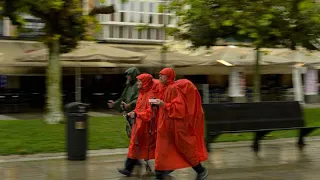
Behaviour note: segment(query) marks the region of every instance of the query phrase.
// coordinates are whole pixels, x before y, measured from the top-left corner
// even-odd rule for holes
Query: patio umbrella
[[[304,49],[290,50],[292,49],[279,49],[276,51],[271,52],[272,55],[278,56],[286,59],[287,64],[288,62],[294,64],[302,64],[300,65],[308,64],[310,65],[320,63],[320,56],[317,56],[316,53],[313,53]]]
[[[100,44],[92,42],[81,42],[78,48],[70,52],[65,54],[61,54],[60,61],[68,61],[91,62],[102,62],[123,63],[136,63],[144,59],[146,56],[145,54],[134,52],[112,47],[106,44]],[[41,50],[35,51],[28,53],[23,56],[17,58],[17,61],[30,62],[35,62],[48,61],[49,57],[48,49],[43,49]]]
[[[244,47],[228,46],[223,47],[219,46],[220,47],[214,47],[213,50],[212,56],[213,60],[219,61],[223,63],[229,62],[230,66],[249,66],[254,64],[256,60],[256,50],[253,48]],[[261,53],[260,65],[272,65],[284,62],[288,61],[286,60],[288,59],[281,57],[277,56],[267,53],[262,53],[268,49],[260,49]]]

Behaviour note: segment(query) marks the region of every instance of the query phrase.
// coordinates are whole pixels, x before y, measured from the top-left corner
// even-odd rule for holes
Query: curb
[[[225,142],[211,143],[210,145],[210,149],[214,148],[218,148],[235,147],[244,147],[248,146],[249,148],[252,144],[252,141],[239,141],[237,142]],[[292,143],[294,146],[296,142],[297,144],[298,137],[295,137],[291,138],[285,138],[269,140],[261,140],[261,145],[267,145],[287,143]],[[313,136],[311,137],[304,138],[306,143],[316,141],[320,141],[320,136]]]
[[[22,155],[16,155],[0,156],[0,163],[15,162],[37,161],[46,160],[65,159],[67,159],[66,151],[62,153],[42,153],[38,154]],[[116,149],[112,149],[94,150],[88,150],[87,155],[87,157],[108,156],[124,155],[127,154],[128,150],[127,148],[120,148]]]

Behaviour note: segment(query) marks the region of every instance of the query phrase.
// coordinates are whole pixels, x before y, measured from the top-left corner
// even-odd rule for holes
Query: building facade
[[[161,43],[165,40],[164,24],[168,27],[176,27],[176,18],[173,17],[174,14],[170,13],[159,12],[160,7],[168,3],[164,0],[130,0],[125,3],[122,3],[121,0],[109,0],[102,3],[99,0],[96,5],[114,5],[117,12],[109,15],[98,15],[97,18],[101,25],[102,29],[100,33],[98,33],[97,38],[99,40],[103,40],[117,42],[122,42],[155,43]]]
[[[160,13],[158,8],[168,2],[170,0],[128,0],[125,4],[120,0],[107,0],[103,2],[99,0],[82,0],[83,7],[84,11],[88,11],[95,6],[104,5],[114,5],[116,12],[108,15],[97,15],[97,20],[100,22],[101,30],[95,34],[96,40],[120,43],[140,43],[138,44],[150,43],[155,44],[163,42],[165,38],[164,25],[168,27],[175,27],[176,23],[176,18],[174,18],[172,13]],[[27,30],[18,34],[19,37],[23,37],[32,38],[42,34],[41,30],[44,25],[40,19],[27,15],[22,15],[26,22],[25,29]],[[16,34],[14,26],[11,25],[10,20],[5,18],[0,21],[0,36],[13,36]]]

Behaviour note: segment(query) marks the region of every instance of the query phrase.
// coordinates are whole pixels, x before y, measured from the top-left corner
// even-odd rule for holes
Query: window
[[[169,20],[170,20],[169,15],[165,15],[161,14],[157,16],[159,16],[159,24],[165,25],[164,24],[168,25],[170,23]]]
[[[4,31],[4,27],[3,20],[0,20],[0,36],[1,36],[5,35],[2,33],[4,33],[3,29]]]
[[[130,19],[130,22],[134,22],[135,13],[131,12],[130,13],[130,17],[129,15]]]
[[[127,10],[127,4],[126,3],[122,3],[121,5],[121,9],[122,11]]]
[[[156,12],[155,9],[154,3],[152,2],[150,2],[149,5],[149,12]]]
[[[130,9],[131,11],[135,11],[135,2],[131,1],[130,4]]]
[[[149,27],[147,30],[147,39],[152,39],[151,36],[151,29]]]
[[[160,37],[160,29],[156,29],[156,40],[161,40]]]
[[[140,12],[144,12],[144,2],[140,2]]]
[[[144,14],[142,13],[139,14],[140,18],[140,23],[143,23],[144,21]]]
[[[125,12],[120,12],[120,20],[121,22],[125,22]]]
[[[110,21],[115,21],[115,16],[113,12],[110,16]]]
[[[158,18],[159,22],[157,23],[161,24],[164,24],[163,17],[163,15],[161,13]]]
[[[149,23],[152,24],[153,22],[153,15],[151,14],[149,14]]]
[[[128,38],[132,38],[133,36],[133,31],[132,27],[128,27]]]
[[[156,40],[163,40],[163,35],[164,31],[161,29],[157,29],[156,32]]]
[[[123,38],[123,26],[120,26],[119,29],[119,38]]]
[[[113,38],[114,36],[114,27],[113,26],[109,26],[109,38]]]
[[[138,30],[138,39],[142,39],[142,30]]]
[[[164,16],[166,17],[166,23],[168,24],[172,24],[172,17],[169,15]]]

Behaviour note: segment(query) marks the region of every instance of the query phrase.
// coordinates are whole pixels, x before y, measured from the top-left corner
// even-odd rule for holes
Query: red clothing
[[[204,139],[204,126],[205,122],[204,117],[204,113],[202,107],[202,103],[201,96],[196,86],[190,81],[186,79],[180,79],[175,82],[181,90],[185,96],[187,103],[188,103],[187,108],[188,113],[187,114],[185,118],[185,121],[189,127],[190,128],[194,129],[189,132],[193,131],[196,136],[197,141],[196,146],[197,144],[197,155],[198,159],[200,162],[204,161],[208,159],[208,155]]]
[[[179,88],[179,83],[174,83],[175,74],[173,70],[169,68],[164,68],[159,74],[166,75],[168,80],[166,85],[161,85],[160,92],[160,98],[165,102],[164,106],[159,108],[159,114],[157,124],[157,140],[155,158],[155,170],[173,170],[198,165],[199,163],[207,158],[204,144],[203,133],[201,134],[200,130],[195,131],[195,127],[200,121],[194,119],[195,115],[193,114],[196,110],[191,107],[194,105],[190,104],[184,95],[184,89]],[[201,143],[196,142],[202,137]],[[192,98],[197,99],[196,97],[190,96]],[[205,154],[202,152],[205,151]]]
[[[154,159],[155,155],[156,135],[156,117],[157,113],[156,110],[153,110],[148,100],[157,97],[158,91],[158,82],[154,81],[152,76],[149,74],[142,74],[136,77],[138,80],[142,81],[142,86],[139,90],[139,94],[136,106],[134,110],[137,116],[134,124],[132,128],[130,143],[129,147],[128,158],[135,159]]]

